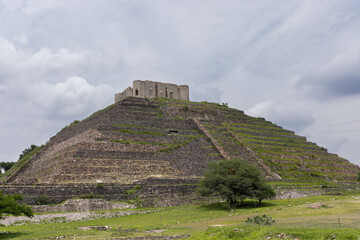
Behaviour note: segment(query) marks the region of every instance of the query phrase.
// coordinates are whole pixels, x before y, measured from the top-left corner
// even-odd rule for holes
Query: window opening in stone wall
[[[158,85],[156,83],[155,88],[155,97],[158,97]]]
[[[165,97],[168,98],[168,94],[166,86],[165,89]]]
[[[176,130],[168,130],[168,134],[177,134],[180,133]]]
[[[153,89],[150,87],[148,91],[148,97],[151,98],[153,97]]]
[[[135,90],[135,95],[138,96],[138,89]]]

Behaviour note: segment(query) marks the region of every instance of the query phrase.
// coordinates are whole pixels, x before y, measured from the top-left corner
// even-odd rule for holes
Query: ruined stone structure
[[[29,203],[34,203],[37,196],[47,196],[59,202],[77,196],[92,194],[101,196],[108,200],[129,200],[138,196],[143,205],[170,205],[179,204],[197,198],[193,193],[208,164],[226,158],[241,158],[258,167],[269,180],[278,181],[294,181],[313,182],[320,181],[355,182],[360,168],[346,160],[307,140],[303,137],[263,119],[248,116],[242,111],[216,103],[179,101],[171,99],[152,99],[129,97],[100,111],[77,123],[63,129],[46,143],[44,147],[26,162],[22,162],[17,168],[11,169],[2,176],[0,189],[6,193],[22,193]],[[139,85],[134,84],[139,96],[144,96]]]
[[[118,102],[128,97],[132,97],[147,98],[149,99],[157,97],[169,98],[173,99],[182,100],[189,100],[189,87],[186,85],[178,85],[174,84],[157,82],[153,81],[145,80],[146,81],[138,80],[134,80],[133,83],[133,87],[129,87],[125,89],[122,93],[115,94],[115,102]]]

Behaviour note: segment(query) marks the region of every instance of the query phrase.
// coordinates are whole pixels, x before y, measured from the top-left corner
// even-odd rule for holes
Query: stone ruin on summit
[[[150,98],[160,97],[181,100],[189,100],[189,87],[186,85],[179,85],[168,83],[164,83],[146,80],[145,81],[141,80],[134,80],[133,83],[133,87],[129,87],[125,89],[122,93],[115,94],[115,103],[120,101],[128,97],[134,97],[145,98],[152,99]]]

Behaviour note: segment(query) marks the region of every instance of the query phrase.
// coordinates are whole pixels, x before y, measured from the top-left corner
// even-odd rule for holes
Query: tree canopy
[[[0,162],[0,168],[4,169],[5,172],[9,170],[15,163],[16,162]]]
[[[204,174],[204,178],[200,181],[200,185],[197,190],[198,193],[203,196],[216,195],[226,199],[230,206],[236,206],[238,200],[242,201],[247,198],[253,198],[258,200],[260,205],[263,199],[270,199],[275,197],[275,193],[271,186],[266,184],[265,180],[261,175],[260,171],[254,166],[245,162],[244,160],[236,159],[227,159],[216,162],[209,163],[208,167]]]
[[[19,160],[30,153],[35,149],[39,147],[39,146],[32,144],[30,147],[23,150],[19,157]]]
[[[4,216],[2,215],[12,215],[17,216],[24,215],[28,217],[32,217],[33,215],[32,208],[25,204],[20,204],[16,201],[22,200],[23,199],[21,195],[19,194],[12,195],[8,195],[2,194],[4,193],[0,191],[0,218],[1,220]]]

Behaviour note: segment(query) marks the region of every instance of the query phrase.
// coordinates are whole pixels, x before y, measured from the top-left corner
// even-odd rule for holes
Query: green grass
[[[113,103],[115,104],[112,104],[108,106],[103,109],[97,111],[92,114],[88,117],[84,119],[84,120],[92,117],[102,112],[110,109],[116,106],[117,104],[118,103]]]
[[[124,127],[135,128],[146,128],[157,129],[161,129],[159,128],[145,126],[133,125],[119,124],[115,124],[114,126]]]
[[[179,148],[185,146],[191,142],[192,141],[196,140],[198,137],[199,136],[189,135],[179,135],[181,136],[185,136],[188,138],[182,141],[170,143],[152,142],[141,141],[125,140],[113,139],[109,141],[112,142],[116,142],[124,144],[134,144],[147,145],[164,146],[165,148],[158,149],[157,151],[160,152],[166,152],[178,149]],[[104,141],[104,139],[95,139],[98,141]]]
[[[126,129],[122,129],[120,130],[115,131],[118,132],[124,133],[139,134],[154,135],[168,135],[160,132],[141,131],[134,131]]]
[[[210,228],[205,231],[198,233],[188,239],[196,240],[199,239],[214,239],[218,240],[225,239],[257,239],[261,240],[266,239],[352,239],[357,240],[360,234],[360,230],[356,229],[334,229],[329,231],[328,229],[308,229],[304,228],[290,229],[278,227],[273,227],[247,226],[240,225],[235,227],[228,227],[218,228],[214,227]]]
[[[338,239],[358,239],[360,235],[359,223],[360,219],[360,195],[348,196],[317,196],[295,199],[287,199],[266,201],[263,207],[255,207],[255,201],[246,201],[243,207],[238,208],[231,212],[225,203],[215,203],[203,205],[191,205],[154,209],[158,211],[150,213],[85,221],[62,223],[32,224],[25,225],[0,227],[1,232],[7,231],[12,233],[0,233],[0,239],[48,239],[63,236],[63,239],[79,238],[88,239],[104,239],[124,237],[163,235],[192,235],[190,239],[264,239],[268,237],[279,239],[281,234],[289,237],[284,239],[330,239],[333,235]],[[271,217],[276,221],[272,226],[260,226],[245,223],[246,218],[265,214]],[[112,229],[108,231],[89,230],[85,231],[77,228],[86,226],[108,226]],[[317,209],[308,208],[313,203],[320,203],[321,207]],[[162,233],[146,232],[157,229],[164,229]],[[234,231],[235,227],[239,230]]]
[[[34,148],[31,152],[24,156],[20,159],[7,171],[3,174],[2,174],[0,178],[0,182],[6,181],[16,174],[16,172],[26,165],[26,164],[30,159],[33,156],[39,151],[43,148],[43,146],[39,146],[39,147]]]
[[[265,125],[266,124],[258,125],[251,124],[239,123],[233,123],[232,126],[234,126],[236,128],[238,126],[243,127],[247,127],[262,128],[278,130],[282,130],[287,131],[285,130],[281,127],[274,124],[269,124],[269,123]]]
[[[184,141],[181,141],[183,142],[173,144],[168,147],[163,149],[160,149],[157,151],[162,152],[166,152],[178,149],[179,148],[185,146],[191,142],[197,139],[197,137],[195,136],[190,136],[189,138]]]
[[[114,140],[110,140],[110,142],[116,142],[124,144],[131,144],[148,145],[152,145],[165,146],[169,146],[173,145],[172,143],[168,143],[154,142],[138,141],[129,140],[125,140],[113,139]]]

